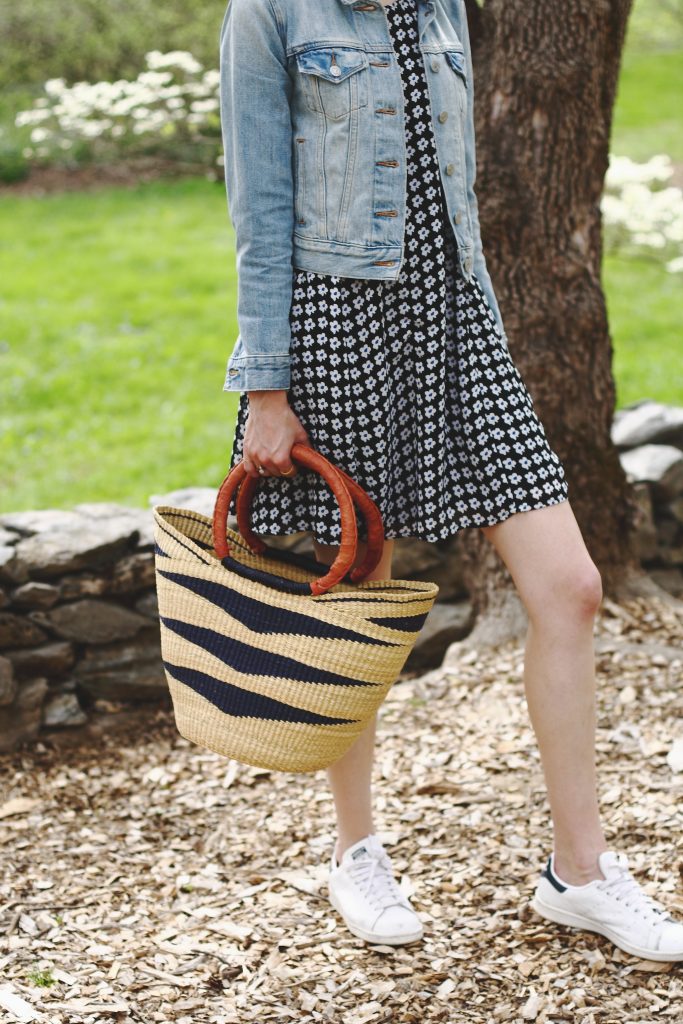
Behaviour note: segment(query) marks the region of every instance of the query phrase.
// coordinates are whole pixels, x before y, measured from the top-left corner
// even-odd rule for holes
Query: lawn
[[[80,501],[111,500],[145,507],[150,495],[190,484],[217,487],[228,469],[238,395],[222,391],[225,365],[237,335],[235,265],[223,184],[198,178],[29,199],[4,195],[0,205],[0,511],[47,507],[67,507]],[[618,407],[644,397],[683,404],[681,376],[673,373],[683,309],[682,281],[651,260],[607,257],[602,268],[613,340]],[[611,150],[640,160],[662,151],[683,162],[680,103],[683,45],[666,23],[645,15],[653,9],[652,0],[642,0],[635,7],[624,56]]]
[[[111,188],[97,192],[59,194],[36,200],[5,198],[0,202],[0,461],[0,510],[65,506],[88,500],[114,500],[133,505],[147,505],[148,495],[189,484],[216,486],[227,472],[237,396],[222,391],[225,365],[237,334],[234,259],[223,186],[201,179],[145,184],[133,189]]]

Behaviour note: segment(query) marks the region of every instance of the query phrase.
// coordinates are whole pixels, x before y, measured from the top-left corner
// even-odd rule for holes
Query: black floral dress
[[[405,94],[407,171],[406,256],[398,281],[354,279],[294,269],[290,318],[292,339],[289,403],[305,428],[314,447],[352,476],[380,506],[386,538],[410,536],[435,543],[465,528],[494,524],[516,513],[559,503],[569,496],[563,465],[548,441],[529,394],[500,333],[493,312],[475,276],[468,283],[460,274],[455,242],[443,196],[423,61],[418,45],[416,0],[396,0],[385,9]],[[318,474],[299,466],[296,477],[268,476],[259,481],[250,518],[255,533],[277,535],[309,530],[320,543],[338,544],[341,538],[339,510],[330,488]],[[247,392],[241,392],[230,467],[240,460],[249,403]],[[358,538],[366,540],[365,523],[358,517]]]

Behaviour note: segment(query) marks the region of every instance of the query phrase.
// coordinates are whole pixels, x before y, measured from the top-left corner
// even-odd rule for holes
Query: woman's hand
[[[243,460],[247,474],[252,477],[275,476],[285,475],[291,478],[299,471],[289,455],[293,444],[298,442],[312,447],[309,437],[301,422],[288,403],[287,389],[248,391],[249,411],[246,424],[243,445]],[[258,466],[263,467],[266,472],[259,473]]]

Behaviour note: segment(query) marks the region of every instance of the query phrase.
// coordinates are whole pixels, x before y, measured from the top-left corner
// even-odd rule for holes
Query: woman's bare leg
[[[338,826],[338,836],[335,850],[338,861],[347,848],[374,831],[372,811],[371,783],[377,719],[376,713],[370,723],[343,756],[326,770],[334,800]],[[375,570],[367,576],[367,580],[391,578],[391,569],[394,541],[390,539],[385,541],[382,557]],[[338,552],[338,545],[322,545],[312,538],[317,559],[328,565],[332,563]],[[365,543],[359,540],[356,564],[360,564],[366,548]]]
[[[595,762],[595,683],[593,621],[603,596],[600,573],[588,553],[569,500],[546,508],[513,514],[508,519],[482,530],[508,568],[530,619],[525,648],[524,681],[528,709],[539,747],[553,821],[555,864],[561,879],[577,886],[602,876],[596,858],[607,846],[599,818]]]

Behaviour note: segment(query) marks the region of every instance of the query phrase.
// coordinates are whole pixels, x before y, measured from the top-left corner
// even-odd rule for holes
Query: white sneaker
[[[391,861],[380,840],[374,834],[361,839],[345,851],[340,864],[337,863],[334,847],[332,851],[328,884],[330,903],[341,915],[350,931],[358,937],[372,943],[398,945],[414,941],[423,937],[423,927],[417,915],[395,880]]]
[[[625,952],[646,959],[657,961],[683,961],[683,923],[675,921],[663,905],[645,893],[628,868],[628,860],[625,854],[609,850],[599,853],[598,864],[605,878],[593,880],[583,886],[574,886],[562,881],[557,875],[552,852],[538,882],[531,904],[534,910],[546,919],[575,928],[586,929],[604,935]]]

